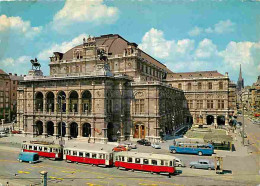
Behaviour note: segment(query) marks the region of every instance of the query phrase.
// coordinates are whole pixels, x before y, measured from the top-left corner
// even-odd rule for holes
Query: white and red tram
[[[44,157],[50,158],[53,159],[61,159],[62,157],[62,150],[60,146],[59,145],[49,144],[45,142],[33,142],[29,143],[23,143],[22,146],[22,151],[25,152],[33,152],[38,153],[39,156]]]
[[[174,174],[175,170],[175,166],[174,168],[175,162],[175,157],[170,155],[157,154],[145,153],[141,153],[133,152],[121,151],[123,152],[114,153],[114,166],[119,168],[123,168],[129,170],[133,170],[146,171],[156,173],[162,173],[170,175]]]
[[[83,163],[101,166],[113,166],[113,153],[111,152],[102,151],[90,150],[91,149],[85,150],[81,149],[69,148],[64,148],[63,153],[63,159],[67,161],[68,162],[72,162]]]

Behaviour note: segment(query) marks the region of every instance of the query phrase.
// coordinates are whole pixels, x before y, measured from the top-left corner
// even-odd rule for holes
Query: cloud
[[[1,61],[0,60],[0,65],[3,69],[4,71],[8,73],[9,72],[16,73],[27,74],[30,67],[30,59],[32,59],[32,57],[30,56],[20,56],[22,57],[14,58],[6,58]]]
[[[213,27],[203,28],[195,26],[192,30],[187,33],[191,36],[197,36],[203,33],[211,34],[215,33],[216,34],[221,34],[233,32],[235,31],[235,23],[234,23],[228,19],[224,21],[222,20],[215,24]]]
[[[199,27],[195,26],[192,30],[187,33],[191,36],[195,36],[200,35],[203,31],[203,29]]]
[[[210,40],[206,38],[204,40],[200,42],[195,52],[195,56],[198,58],[209,58],[215,55],[216,53],[217,55],[217,46]]]
[[[30,21],[23,21],[20,16],[16,17],[8,17],[5,15],[1,15],[0,18],[0,33],[5,33],[11,31],[12,31],[15,33],[24,35],[26,37],[32,37],[40,33],[42,29],[42,27],[32,27]]]
[[[102,24],[100,23],[109,24],[114,23],[118,18],[119,11],[118,8],[114,7],[109,7],[104,4],[103,5],[103,0],[83,0],[79,1],[67,0],[65,3],[64,7],[54,16],[53,21],[53,27],[57,29],[61,28],[59,27],[64,27],[72,24],[79,23],[89,22],[97,24]]]
[[[49,60],[49,57],[53,56],[53,52],[61,52],[63,53],[76,46],[83,43],[83,38],[87,38],[89,36],[86,34],[80,34],[80,35],[74,38],[70,41],[66,41],[60,44],[54,43],[56,44],[52,44],[52,46],[42,51],[37,55],[40,60]]]

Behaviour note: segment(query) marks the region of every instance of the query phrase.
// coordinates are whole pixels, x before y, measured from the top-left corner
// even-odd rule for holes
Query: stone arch
[[[217,124],[220,125],[225,125],[225,116],[221,115],[220,115],[218,116],[217,117]]]
[[[58,136],[61,136],[61,130],[62,132],[62,133],[63,138],[66,134],[66,126],[65,122],[62,122],[62,131],[61,128],[61,122],[59,122],[58,125]]]
[[[51,121],[47,121],[46,123],[46,127],[47,135],[52,136],[53,136],[54,132],[54,123]]]
[[[88,90],[84,90],[82,93],[82,113],[89,114],[91,113],[92,107],[92,95],[90,91]]]
[[[43,111],[43,93],[41,92],[36,92],[35,95],[35,110],[38,111]]]
[[[114,140],[113,138],[114,134],[114,129],[115,127],[113,123],[111,122],[110,121],[107,125],[107,137],[109,142],[115,141]]]
[[[71,122],[70,125],[70,136],[73,138],[77,138],[78,134],[78,124],[75,122]]]
[[[54,93],[50,91],[51,92],[47,92],[46,95],[46,109],[48,113],[50,110],[50,112],[54,112],[55,97]]]
[[[35,128],[36,135],[42,135],[43,131],[43,122],[39,120],[37,121],[36,122],[36,130]]]
[[[69,94],[69,111],[72,112],[78,112],[78,102],[79,96],[77,92],[78,91],[72,90]]]
[[[206,120],[207,125],[210,125],[214,123],[214,116],[212,115],[207,115]]]
[[[87,123],[84,123],[82,126],[82,136],[85,137],[91,137],[91,124]]]
[[[59,110],[59,111],[62,110],[62,112],[66,112],[66,93],[63,91],[59,91],[57,94],[57,99]],[[60,107],[61,104],[61,109]]]

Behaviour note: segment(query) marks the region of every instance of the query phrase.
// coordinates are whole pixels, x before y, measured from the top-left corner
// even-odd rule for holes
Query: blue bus
[[[214,152],[214,146],[211,144],[201,144],[183,143],[176,143],[175,145],[171,145],[169,146],[169,150],[173,153],[181,153],[194,154],[198,154],[199,156],[204,155],[212,155]]]

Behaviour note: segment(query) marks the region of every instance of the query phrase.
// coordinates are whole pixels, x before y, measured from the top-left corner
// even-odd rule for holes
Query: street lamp
[[[59,95],[58,98],[60,98],[59,106],[60,106],[61,120],[61,124],[60,128],[61,132],[60,135],[61,133],[60,146],[63,147],[64,143],[62,140],[63,134],[62,135],[63,131],[63,127],[62,114],[63,110],[62,109],[62,100],[64,99],[66,104],[66,100],[65,100],[66,96],[64,95]]]
[[[242,92],[240,92],[240,96],[242,107],[242,142],[244,146],[244,124],[245,126],[244,121],[244,104],[242,100]]]

